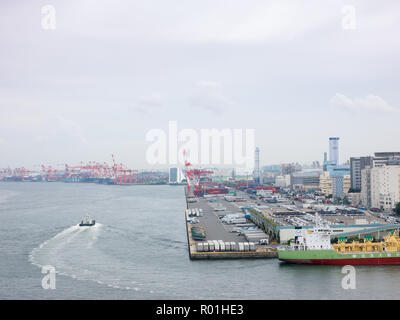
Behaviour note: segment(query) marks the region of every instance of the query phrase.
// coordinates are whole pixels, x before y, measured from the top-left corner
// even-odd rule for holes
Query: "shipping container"
[[[261,233],[257,232],[259,233],[254,233],[242,232],[243,235],[252,237],[259,236],[264,237],[265,239],[266,235],[265,233]]]
[[[256,246],[254,242],[249,242],[250,247],[249,250],[252,251],[256,251]]]
[[[238,251],[243,252],[244,250],[244,246],[243,242],[239,242],[238,245]]]
[[[264,234],[244,234],[244,236],[251,238],[266,238],[266,235]]]
[[[206,236],[202,235],[192,235],[192,237],[193,239],[198,241],[199,240],[204,241],[206,238]]]
[[[197,250],[198,252],[202,252],[203,250],[203,244],[204,243],[201,242],[197,243]]]
[[[216,251],[220,251],[219,244],[217,240],[213,240],[214,244],[214,250]]]
[[[195,231],[192,231],[192,235],[205,235],[206,234],[205,231],[199,230]]]
[[[266,233],[259,229],[243,229],[243,232],[248,233],[264,233],[264,234]]]
[[[264,234],[244,234],[244,236],[251,238],[265,238],[268,237]]]
[[[192,234],[192,238],[195,240],[202,240],[206,239],[206,235],[205,234],[193,233]]]
[[[264,239],[260,238],[256,238],[250,237],[251,238],[246,237],[247,241],[250,242],[258,243],[259,242]]]
[[[243,246],[244,244],[244,251],[247,251],[245,252],[249,251],[249,243],[248,242],[244,242]]]
[[[225,250],[227,251],[231,251],[231,249],[230,242],[225,242]]]
[[[208,242],[204,242],[203,245],[203,250],[204,252],[208,252],[209,250],[209,243]]]
[[[220,251],[225,251],[225,244],[222,240],[218,240],[219,245],[220,249]]]
[[[238,227],[255,228],[259,229],[252,223],[244,223],[242,224],[237,224]]]
[[[250,234],[248,235],[254,234],[252,235],[257,234],[263,234],[265,237],[265,232],[258,230],[243,230],[242,233],[245,234]]]
[[[215,251],[215,246],[213,241],[211,240],[208,241],[209,251],[211,252]]]
[[[256,242],[262,239],[265,239],[265,236],[246,236],[246,239],[251,239],[255,240],[251,242]],[[252,241],[247,241],[250,242]]]
[[[246,236],[261,236],[265,238],[266,236],[266,234],[262,232],[242,232],[242,234],[244,234]]]
[[[266,237],[266,234],[263,232],[259,232],[261,231],[254,232],[242,231],[243,234],[251,236],[257,235],[261,235],[265,237]]]
[[[264,236],[266,235],[246,235],[246,237],[245,235],[246,239],[259,239],[256,241],[267,238]]]

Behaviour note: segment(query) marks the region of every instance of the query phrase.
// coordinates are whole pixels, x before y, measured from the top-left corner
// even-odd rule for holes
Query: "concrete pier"
[[[248,259],[271,258],[277,258],[277,251],[273,248],[262,245],[255,245],[256,249],[252,251],[205,251],[197,252],[197,243],[212,240],[221,240],[224,242],[235,242],[237,247],[239,242],[247,242],[244,236],[234,232],[232,232],[233,226],[231,225],[224,225],[219,218],[219,216],[231,213],[240,213],[241,211],[237,204],[232,203],[225,201],[223,197],[215,197],[215,202],[209,202],[210,198],[196,198],[196,202],[192,203],[187,201],[187,209],[197,208],[202,210],[202,216],[195,218],[200,221],[197,223],[191,223],[187,221],[191,219],[185,211],[185,219],[188,241],[189,255],[192,260],[203,259]],[[203,228],[206,234],[206,238],[202,241],[197,241],[193,239],[191,230],[192,226]],[[221,209],[222,207],[226,209],[220,211],[214,210],[217,208]]]

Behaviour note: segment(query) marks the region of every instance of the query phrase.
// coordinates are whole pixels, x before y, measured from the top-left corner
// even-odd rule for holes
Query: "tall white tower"
[[[329,161],[335,161],[336,165],[339,165],[339,137],[330,137],[329,140]]]
[[[259,159],[259,155],[260,151],[258,147],[256,147],[255,152],[255,158],[254,171],[253,173],[254,181],[258,183],[260,182],[260,176]]]

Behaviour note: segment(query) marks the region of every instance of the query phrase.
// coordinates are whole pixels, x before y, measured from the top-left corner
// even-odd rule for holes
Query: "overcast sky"
[[[117,160],[135,168],[149,168],[144,154],[149,144],[145,139],[146,132],[153,128],[168,129],[168,120],[177,120],[179,129],[224,128],[256,129],[256,143],[260,148],[261,165],[289,162],[310,162],[323,159],[323,152],[328,150],[328,136],[340,136],[340,159],[343,163],[351,156],[369,155],[377,151],[400,151],[400,1],[332,1],[156,0],[127,1],[103,0],[33,1],[0,1],[0,167],[69,164],[93,160],[111,162],[111,154],[115,154]],[[42,27],[42,6],[51,4],[56,10],[56,30],[47,30]],[[355,30],[343,28],[343,5],[354,5],[356,16]]]

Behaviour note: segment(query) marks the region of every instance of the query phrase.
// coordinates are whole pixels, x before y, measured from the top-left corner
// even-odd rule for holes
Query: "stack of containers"
[[[192,226],[191,228],[192,238],[195,240],[204,240],[206,237],[206,233],[204,229],[205,228],[200,227],[196,227]]]
[[[237,251],[242,252],[256,251],[256,244],[253,242],[238,242],[240,243],[232,242],[225,242],[221,240],[207,240],[209,241],[199,242],[196,244],[196,248],[198,252],[233,252]]]
[[[252,242],[239,242],[238,245],[238,249],[237,251],[243,252],[256,251],[256,244]]]
[[[267,239],[268,237],[263,231],[259,230],[247,230],[242,232],[246,239],[247,240],[250,242],[257,242],[262,239]]]

